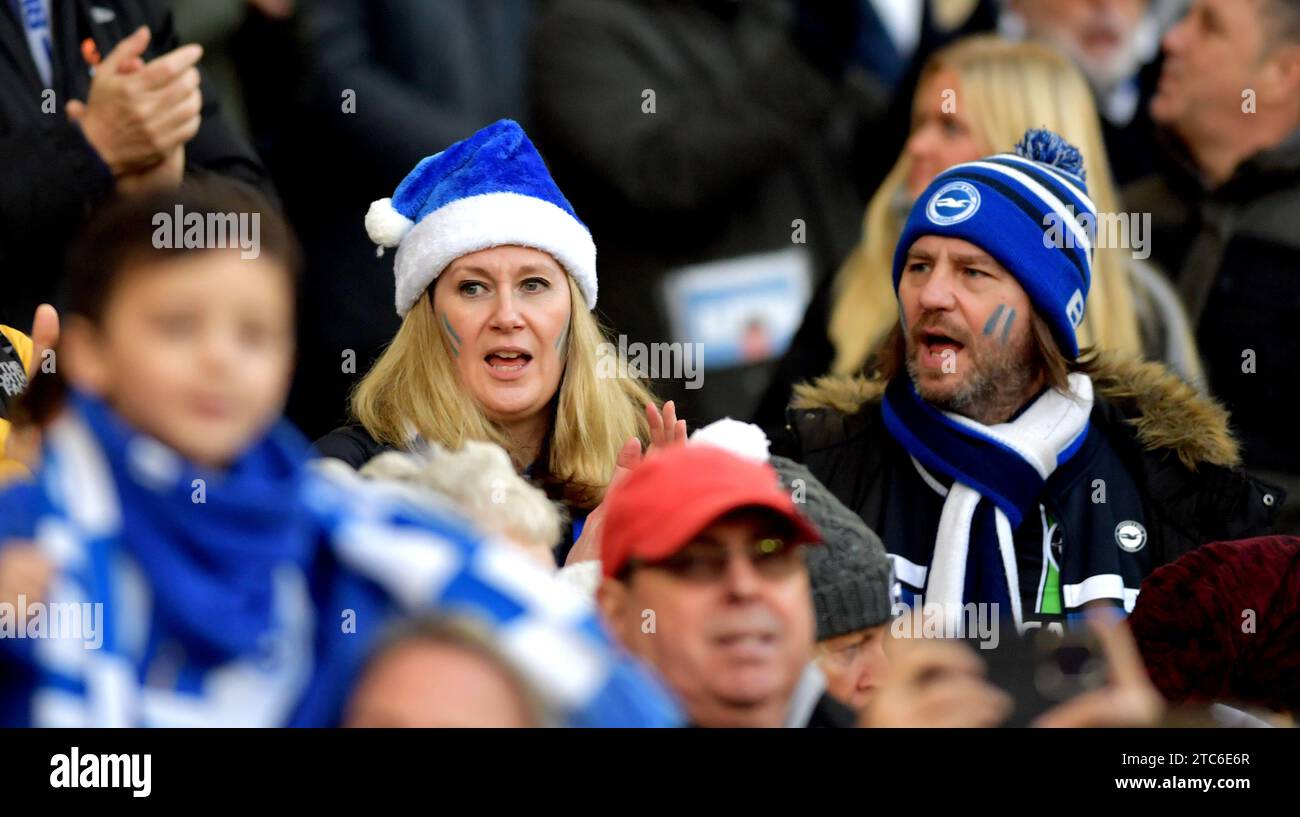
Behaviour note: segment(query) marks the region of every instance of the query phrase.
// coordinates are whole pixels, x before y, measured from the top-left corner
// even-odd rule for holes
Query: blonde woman
[[[914,200],[937,174],[954,165],[978,159],[1015,142],[1030,128],[1047,127],[1078,147],[1088,170],[1088,185],[1100,213],[1119,214],[1120,205],[1104,147],[1093,96],[1082,74],[1067,58],[1041,44],[1009,42],[991,35],[967,38],[934,54],[923,69],[913,102],[912,132],[902,154],[868,205],[862,238],[829,285],[816,295],[790,351],[764,399],[758,419],[766,427],[778,422],[795,383],[826,373],[852,375],[868,365],[899,317],[890,272],[901,225]],[[1188,381],[1200,382],[1201,372],[1194,342],[1175,300],[1163,297],[1173,292],[1159,271],[1133,258],[1134,250],[1115,246],[1098,248],[1084,322],[1078,329],[1079,346],[1168,361]]]
[[[380,247],[395,247],[396,307],[404,321],[392,342],[353,393],[350,409],[356,424],[335,431],[316,443],[319,452],[358,468],[384,450],[413,450],[428,442],[455,450],[469,439],[496,443],[507,451],[515,467],[565,504],[573,524],[556,551],[558,560],[594,558],[600,518],[598,507],[618,465],[630,466],[640,459],[642,444],[659,445],[685,440],[685,425],[669,402],[661,415],[645,385],[632,378],[599,376],[597,362],[606,339],[591,312],[596,300],[595,247],[590,234],[554,183],[532,143],[516,123],[504,119],[418,164],[390,198],[374,202],[366,219],[368,233]]]

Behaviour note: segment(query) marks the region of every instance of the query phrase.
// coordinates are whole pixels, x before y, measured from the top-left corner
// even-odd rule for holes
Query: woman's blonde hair
[[[921,72],[922,81],[945,69],[955,72],[961,81],[958,103],[968,116],[977,135],[996,152],[1009,151],[1030,128],[1047,127],[1078,147],[1084,158],[1089,193],[1100,213],[1117,213],[1119,204],[1091,91],[1080,71],[1066,58],[1042,44],[1009,42],[992,35],[967,38],[934,54]],[[835,349],[832,374],[858,373],[878,350],[899,318],[892,278],[894,250],[910,207],[905,188],[911,165],[905,150],[868,205],[862,238],[836,275],[828,335]],[[1097,248],[1085,317],[1078,329],[1079,345],[1136,357],[1143,353],[1129,275],[1129,260],[1123,248]]]
[[[632,377],[598,377],[597,362],[601,344],[608,340],[593,314],[584,308],[585,301],[572,277],[566,276],[573,306],[565,351],[565,365],[552,411],[551,429],[541,453],[548,473],[533,475],[567,503],[586,509],[598,504],[613,473],[618,452],[633,435],[648,443],[649,430],[643,407],[654,399],[645,384]],[[512,452],[513,447],[504,429],[485,415],[480,405],[461,388],[444,333],[437,326],[431,287],[423,293],[405,317],[394,339],[352,393],[351,414],[375,440],[408,450],[416,437],[457,451],[467,439],[493,442]]]

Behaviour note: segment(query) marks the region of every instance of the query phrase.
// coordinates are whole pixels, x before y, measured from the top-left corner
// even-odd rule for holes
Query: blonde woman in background
[[[831,282],[815,296],[800,330],[760,409],[758,421],[768,428],[779,423],[794,384],[824,374],[853,374],[871,365],[875,353],[899,318],[890,272],[897,239],[910,205],[937,174],[954,165],[978,159],[1017,142],[1027,129],[1045,126],[1081,149],[1088,172],[1088,186],[1099,213],[1120,213],[1119,199],[1111,174],[1092,93],[1080,71],[1067,58],[1041,44],[1008,42],[993,35],[967,38],[936,53],[923,68],[913,105],[912,130],[903,152],[867,206],[862,237]],[[1080,346],[1164,361],[1187,380],[1198,384],[1203,380],[1195,345],[1173,289],[1158,271],[1133,257],[1135,249],[1102,246],[1096,252],[1092,290],[1078,335]]]

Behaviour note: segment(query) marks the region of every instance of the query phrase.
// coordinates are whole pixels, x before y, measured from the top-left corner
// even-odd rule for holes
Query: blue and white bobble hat
[[[1076,330],[1081,322],[1090,285],[1096,233],[1096,207],[1088,195],[1082,156],[1076,148],[1048,129],[1030,129],[1012,152],[954,166],[939,175],[916,201],[904,226],[894,257],[893,278],[896,293],[909,250],[920,237],[931,235],[960,238],[976,245],[1004,266],[1021,284],[1038,313],[1047,321],[1063,353],[1073,359],[1079,352]]]
[[[398,247],[394,264],[397,312],[403,318],[427,288],[451,262],[464,255],[497,246],[520,245],[548,252],[574,278],[590,310],[597,300],[596,250],[592,236],[554,182],[537,150],[518,123],[504,118],[435,155],[422,159],[397,187],[392,197],[373,202],[365,218],[367,233],[380,249]]]

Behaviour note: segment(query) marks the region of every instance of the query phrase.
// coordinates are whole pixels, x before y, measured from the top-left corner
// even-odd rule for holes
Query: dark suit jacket
[[[158,0],[53,0],[51,7],[53,51],[52,111],[21,25],[8,2],[0,3],[0,194],[0,281],[0,322],[28,331],[36,304],[55,299],[65,250],[90,210],[111,195],[116,187],[111,173],[76,125],[69,122],[64,110],[68,99],[86,100],[91,78],[81,52],[81,41],[92,37],[101,55],[107,55],[117,43],[141,25],[148,25],[153,35],[144,59],[149,60],[181,45],[173,29],[169,10]],[[187,175],[215,173],[246,182],[273,199],[274,194],[261,163],[251,149],[224,120],[214,91],[204,82],[202,127],[186,147]]]

